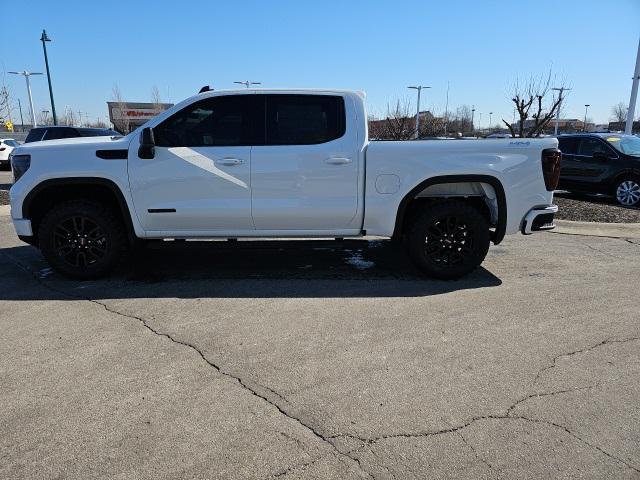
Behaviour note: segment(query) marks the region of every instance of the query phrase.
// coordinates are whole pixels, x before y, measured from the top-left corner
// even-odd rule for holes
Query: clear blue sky
[[[328,0],[320,1],[141,1],[120,2],[31,0],[4,4],[0,34],[0,68],[5,71],[26,69],[45,71],[39,32],[45,27],[53,42],[48,44],[55,100],[59,113],[67,106],[89,113],[90,119],[107,118],[106,101],[110,100],[113,83],[117,83],[127,101],[150,101],[152,86],[157,85],[164,101],[176,102],[195,93],[205,83],[217,88],[232,88],[234,80],[261,81],[265,87],[337,87],[367,91],[370,111],[382,115],[388,101],[416,98],[405,86],[420,83],[434,87],[427,92],[423,108],[444,112],[447,80],[450,84],[450,110],[461,104],[474,104],[486,126],[490,110],[495,118],[511,118],[510,90],[515,80],[543,74],[551,68],[558,79],[573,87],[562,116],[583,118],[585,102],[591,104],[588,116],[597,122],[609,121],[611,107],[619,101],[628,102],[640,30],[640,0],[544,0],[390,1]],[[45,77],[32,77],[35,110],[50,109]],[[5,75],[14,96],[20,97],[26,114],[26,91],[22,77]]]

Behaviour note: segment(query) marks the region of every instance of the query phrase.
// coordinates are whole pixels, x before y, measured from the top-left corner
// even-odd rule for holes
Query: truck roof
[[[259,88],[239,89],[233,88],[235,89],[212,89],[201,92],[198,94],[225,93],[233,94],[252,93],[293,93],[291,94],[300,93],[323,93],[346,94],[354,94],[364,98],[367,94],[363,91],[357,91],[345,89],[323,88]]]

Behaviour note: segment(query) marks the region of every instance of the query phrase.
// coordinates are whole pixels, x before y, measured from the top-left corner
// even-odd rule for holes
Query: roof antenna
[[[210,88],[209,85],[205,85],[200,89],[198,93],[202,93],[210,91],[212,91],[214,90]]]

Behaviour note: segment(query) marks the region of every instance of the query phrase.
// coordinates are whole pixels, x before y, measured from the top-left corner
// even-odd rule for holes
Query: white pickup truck
[[[363,93],[339,90],[266,90],[204,91],[180,103],[126,136],[63,139],[28,144],[15,149],[11,158],[15,181],[10,191],[11,215],[17,234],[23,241],[39,247],[46,260],[59,272],[79,279],[106,275],[132,246],[151,239],[352,237],[373,236],[403,239],[413,260],[427,275],[449,280],[464,276],[483,262],[491,241],[496,245],[508,234],[552,229],[556,206],[551,203],[558,180],[561,155],[556,138],[488,140],[369,142]]]

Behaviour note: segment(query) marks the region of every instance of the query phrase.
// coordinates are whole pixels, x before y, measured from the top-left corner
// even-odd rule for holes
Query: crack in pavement
[[[534,386],[538,382],[541,376],[546,372],[556,367],[558,360],[565,357],[569,357],[577,354],[587,352],[602,346],[610,344],[621,343],[625,343],[640,340],[640,337],[630,337],[622,339],[606,339],[593,345],[585,347],[566,353],[560,354],[554,357],[550,363],[550,364],[544,367],[537,372],[533,382]]]
[[[593,246],[585,242],[580,242],[584,245],[590,249],[599,253],[606,256],[613,258],[624,260],[626,258],[621,256],[620,256],[609,253]]]
[[[453,433],[459,435],[461,431],[480,421],[489,420],[520,420],[538,424],[544,424],[563,431],[585,445],[603,454],[609,458],[624,465],[635,472],[640,473],[640,468],[636,467],[624,460],[608,452],[602,448],[587,441],[575,433],[565,426],[548,420],[544,420],[527,417],[523,415],[512,415],[513,410],[520,404],[532,398],[551,396],[556,395],[591,389],[599,385],[588,386],[550,392],[546,392],[534,394],[530,394],[518,400],[508,407],[504,414],[492,414],[472,417],[469,421],[463,424],[443,429],[432,431],[388,434],[375,437],[366,437],[350,434],[339,434],[333,435],[327,438],[350,438],[361,442],[363,447],[369,447],[383,440],[402,438],[423,438]],[[477,460],[487,463],[483,458]],[[470,446],[469,442],[464,442]],[[498,469],[494,468],[494,472]]]
[[[498,480],[500,476],[500,471],[492,465],[492,464],[482,457],[479,454],[473,445],[467,441],[461,431],[454,432],[459,436],[464,444],[470,448],[473,453],[475,458],[487,466],[489,470],[495,473],[496,480]]]
[[[143,318],[139,316],[123,313],[110,307],[105,303],[95,299],[71,293],[49,284],[39,277],[27,267],[21,264],[18,260],[3,252],[4,256],[8,258],[15,265],[30,275],[41,286],[68,298],[89,302],[101,306],[106,312],[137,321],[145,328],[157,336],[163,337],[176,344],[187,347],[196,352],[201,359],[223,376],[233,379],[245,390],[275,408],[279,413],[303,427],[318,439],[331,448],[338,457],[349,459],[357,465],[359,470],[369,478],[375,478],[364,469],[359,459],[351,456],[348,452],[342,452],[324,435],[314,427],[306,423],[301,419],[290,414],[275,402],[271,400],[253,388],[239,376],[225,370],[220,366],[207,358],[199,347],[192,343],[179,339],[168,333],[162,332],[153,327]],[[279,397],[284,398],[269,388],[264,389],[274,393]]]
[[[370,438],[349,434],[324,435],[318,429],[286,411],[278,404],[259,392],[239,376],[227,371],[207,358],[199,348],[192,343],[181,340],[168,333],[162,332],[153,327],[142,317],[123,313],[110,307],[105,303],[91,298],[73,294],[49,284],[17,260],[3,252],[5,256],[15,265],[29,274],[41,286],[69,298],[90,302],[100,306],[109,313],[137,321],[156,336],[164,337],[174,343],[191,349],[198,354],[200,358],[222,375],[234,380],[252,395],[271,405],[281,414],[303,427],[318,439],[331,448],[330,452],[342,461],[353,462],[361,473],[372,479],[376,478],[363,467],[361,460],[353,453],[386,439],[431,437],[451,433],[461,435],[460,431],[480,421],[487,420],[518,420],[547,425],[563,431],[587,446],[639,473],[640,469],[617,457],[598,446],[588,442],[565,426],[551,421],[531,418],[521,415],[511,415],[514,409],[521,403],[533,398],[550,396],[594,388],[596,385],[556,391],[530,394],[518,400],[508,407],[504,414],[476,416],[464,424],[434,431],[388,434]],[[607,339],[594,345],[555,356],[550,365],[539,370],[534,379],[534,386],[543,373],[555,367],[559,359],[586,352],[607,344],[622,343],[639,340],[639,336],[623,339]],[[358,441],[362,444],[357,448],[345,451],[340,450],[333,441],[338,438],[350,438]],[[322,455],[314,460],[293,466],[272,476],[283,476],[294,470],[316,462],[323,457]],[[286,403],[286,399],[270,388],[262,386],[255,382],[258,386],[274,394]],[[489,465],[486,461],[478,456],[474,448],[462,437],[464,443],[472,449],[477,459]]]

